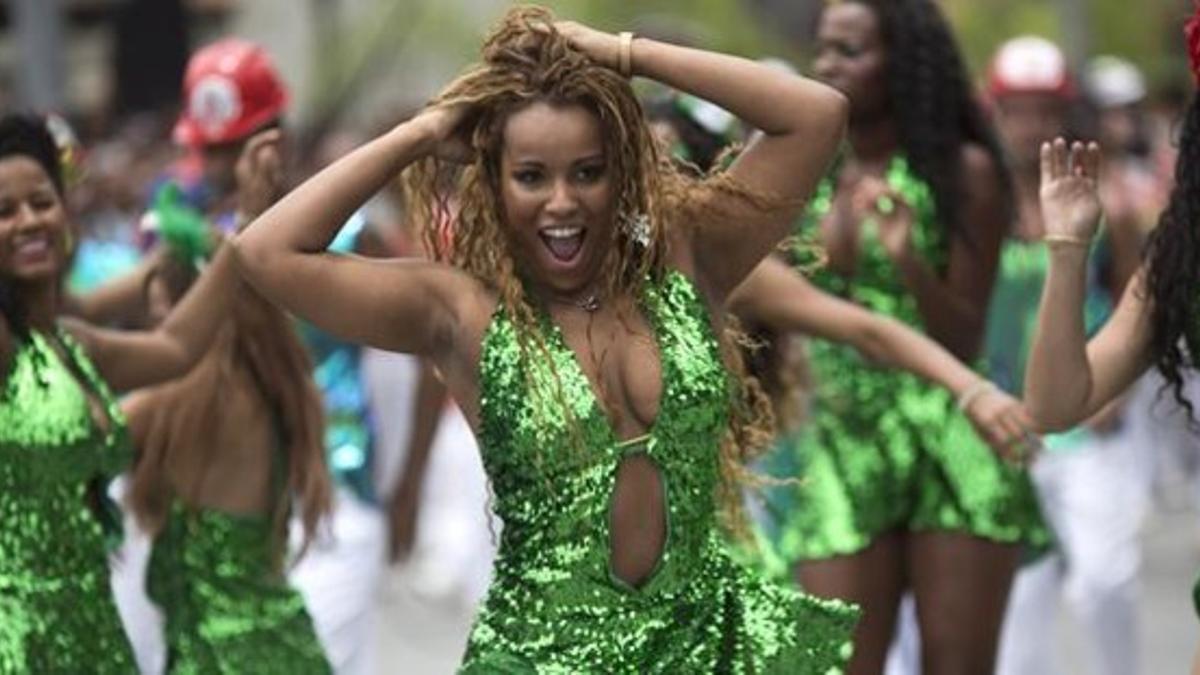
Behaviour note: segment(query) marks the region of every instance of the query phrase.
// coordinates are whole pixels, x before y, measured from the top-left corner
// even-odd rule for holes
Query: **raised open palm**
[[[1041,175],[1040,198],[1044,225],[1047,236],[1055,236],[1088,241],[1096,232],[1102,209],[1098,193],[1098,180],[1101,160],[1099,145],[1093,142],[1086,145],[1077,141],[1069,146],[1061,137],[1050,143],[1044,143],[1041,148]]]

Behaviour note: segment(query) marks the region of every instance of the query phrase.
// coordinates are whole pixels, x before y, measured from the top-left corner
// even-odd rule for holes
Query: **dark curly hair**
[[[1169,201],[1149,239],[1144,254],[1147,270],[1147,290],[1151,306],[1151,358],[1178,402],[1185,409],[1194,425],[1195,421],[1193,405],[1183,393],[1184,369],[1197,367],[1200,354],[1200,99],[1194,99],[1185,114],[1174,176],[1175,180]]]
[[[996,133],[974,93],[961,54],[948,23],[934,0],[850,0],[871,8],[880,21],[882,39],[887,50],[885,73],[900,141],[914,172],[928,183],[934,194],[939,222],[951,236],[971,236],[961,218],[964,198],[962,147],[969,143],[978,144],[991,157],[998,173],[1006,207],[1011,218],[1015,202],[1012,178]]]
[[[61,162],[57,147],[42,117],[27,113],[9,113],[0,118],[0,160],[12,156],[24,156],[32,159],[41,165],[61,196],[64,190]],[[15,291],[9,281],[0,276],[0,314],[14,335],[21,339],[26,335],[25,312]]]

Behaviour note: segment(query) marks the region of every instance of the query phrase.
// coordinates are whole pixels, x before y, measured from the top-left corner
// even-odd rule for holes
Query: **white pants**
[[[1112,436],[1092,439],[1087,445],[1059,454],[1045,454],[1033,465],[1032,474],[1044,515],[1057,537],[1057,549],[1019,570],[1011,590],[999,644],[996,673],[1000,675],[1037,675],[1059,672],[1058,609],[1063,600],[1082,630],[1089,674],[1133,675],[1138,670],[1140,642],[1138,631],[1140,546],[1139,535],[1150,501],[1151,459],[1134,441],[1134,431],[1128,426]],[[896,632],[885,671],[889,675],[914,675],[920,672],[919,630],[912,597],[908,593],[900,606]]]
[[[163,634],[163,619],[160,611],[149,599],[145,589],[145,580],[152,544],[148,535],[138,527],[134,518],[126,513],[124,520],[124,539],[116,554],[112,555],[110,581],[116,605],[126,632],[132,646],[139,671],[144,675],[157,675],[165,669],[166,649]],[[123,476],[113,483],[109,494],[121,504],[127,478]]]
[[[310,546],[306,554],[289,573],[289,580],[301,593],[327,657],[338,675],[375,675],[377,599],[387,560],[387,533],[386,520],[378,509],[363,503],[345,489],[336,493],[333,513],[321,535]],[[297,543],[302,532],[300,524],[295,521],[292,525],[292,540]]]
[[[422,485],[416,535],[409,558],[389,574],[389,585],[400,586],[427,603],[455,606],[472,615],[489,583],[500,524],[489,511],[489,488],[475,439],[464,416],[456,406],[446,403],[434,438]],[[419,365],[414,357],[375,350],[365,350],[362,359],[363,374],[376,422],[375,470],[374,477],[376,489],[385,504],[390,498],[406,458],[408,437],[412,427],[411,411]]]
[[[1103,675],[1133,675],[1140,661],[1139,608],[1140,596],[1141,528],[1150,503],[1152,464],[1148,453],[1135,443],[1128,427],[1113,435],[1091,440],[1087,446],[1060,454],[1045,454],[1032,468],[1044,515],[1058,540],[1056,549],[1039,561],[1022,569],[1016,577],[1002,634],[997,674],[1030,675],[1057,672],[1060,637],[1057,630],[1059,605],[1063,602],[1080,629],[1087,672]]]

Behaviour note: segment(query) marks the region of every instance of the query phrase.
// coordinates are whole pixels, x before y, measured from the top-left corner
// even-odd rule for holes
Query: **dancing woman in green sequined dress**
[[[1100,224],[1101,206],[1098,190],[1101,152],[1095,144],[1068,144],[1061,139],[1041,146],[1041,207],[1049,250],[1049,266],[1025,379],[1025,393],[1031,414],[1046,431],[1067,430],[1096,414],[1153,365],[1162,375],[1176,400],[1195,419],[1193,403],[1183,393],[1185,371],[1200,367],[1200,244],[1196,239],[1200,218],[1200,98],[1194,97],[1184,115],[1173,187],[1168,204],[1151,236],[1141,265],[1107,323],[1089,341],[1086,337],[1084,305],[1089,251]],[[1185,28],[1193,76],[1200,85],[1200,6]],[[1200,584],[1192,590],[1196,611],[1200,615]],[[1199,653],[1192,672],[1200,672]]]
[[[151,600],[163,611],[168,673],[323,673],[331,670],[300,594],[289,586],[286,576],[288,521],[295,498],[309,539],[330,506],[331,483],[324,461],[322,404],[310,374],[312,365],[290,319],[251,289],[242,286],[209,352],[187,376],[171,383],[136,392],[122,402],[137,455],[127,501],[144,529],[154,535],[146,585]],[[147,292],[152,315],[184,296],[198,271],[176,235],[163,234],[171,254],[160,261],[149,277]],[[206,233],[210,226],[197,214],[189,228]]]
[[[543,9],[512,9],[483,45],[483,62],[456,80],[421,114],[352,153],[301,186],[252,224],[237,243],[244,274],[269,297],[336,334],[381,347],[431,357],[474,428],[504,525],[493,583],[472,631],[462,667],[464,672],[827,672],[845,661],[856,612],[842,603],[817,600],[771,584],[734,564],[727,552],[721,514],[736,510],[739,477],[756,438],[767,436],[761,397],[750,396],[728,354],[723,307],[727,295],[786,234],[796,208],[822,174],[838,142],[845,111],[843,98],[825,86],[737,58],[557,22]],[[724,175],[693,183],[659,155],[627,78],[629,74],[643,75],[717,102],[763,130]],[[321,255],[342,219],[405,168],[437,262],[367,261]]]
[[[1044,541],[1046,536],[1027,474],[1003,461],[972,429],[948,393],[904,373],[880,371],[848,347],[815,339],[808,350],[816,384],[810,424],[792,444],[773,454],[771,473],[803,477],[801,487],[776,491],[769,505],[777,516],[777,541],[806,589],[822,596],[845,598],[864,606],[852,672],[880,673],[894,629],[897,605],[904,590],[911,587],[917,603],[925,672],[988,672],[992,666],[1007,595],[1022,543]],[[1009,226],[1012,209],[1011,184],[996,141],[971,93],[964,67],[945,20],[931,0],[850,0],[827,4],[820,16],[814,72],[848,96],[851,107],[847,151],[830,177],[819,186],[800,227],[801,238],[819,241],[828,259],[809,276],[823,290],[920,329],[967,364],[977,360],[1001,240]],[[1006,438],[990,439],[1016,452],[1028,440],[1023,432],[1012,428]],[[803,269],[814,269],[808,245],[796,250]]]
[[[0,122],[0,461],[0,673],[133,673],[133,657],[113,601],[109,581],[106,534],[120,518],[104,498],[108,480],[126,466],[130,457],[125,422],[112,393],[155,384],[185,374],[204,354],[232,292],[235,275],[231,257],[225,248],[217,254],[203,280],[156,331],[118,332],[60,319],[61,279],[73,239],[63,196],[62,170],[55,145],[39,119],[11,114]]]

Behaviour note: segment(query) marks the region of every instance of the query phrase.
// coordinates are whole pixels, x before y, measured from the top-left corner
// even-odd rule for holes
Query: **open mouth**
[[[553,258],[559,262],[568,263],[572,261],[579,255],[586,237],[586,228],[575,226],[555,226],[540,229],[538,234]]]

